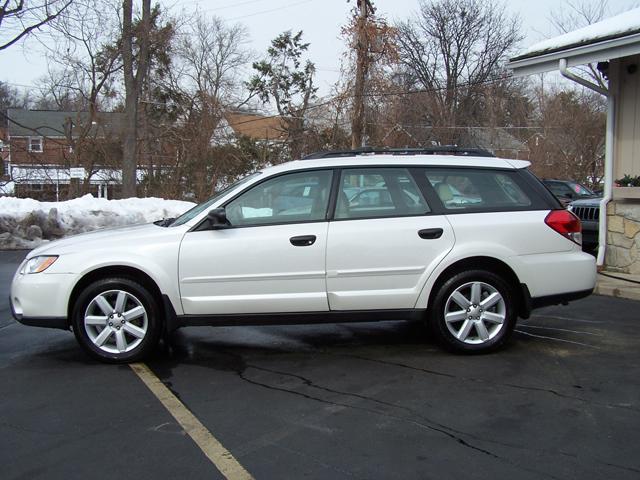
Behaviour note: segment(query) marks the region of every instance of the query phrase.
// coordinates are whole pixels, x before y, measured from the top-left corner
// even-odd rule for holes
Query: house
[[[15,195],[21,197],[30,197],[42,200],[56,200],[67,197],[68,190],[75,180],[87,186],[90,193],[99,196],[106,196],[109,190],[120,183],[121,174],[118,166],[121,160],[119,141],[122,125],[122,113],[99,113],[90,124],[87,112],[72,112],[41,110],[7,109],[6,114],[6,124],[2,147],[3,172],[7,179],[13,182]],[[81,139],[91,139],[92,151],[80,161],[74,151]]]
[[[461,127],[457,134],[456,144],[468,148],[476,148],[489,151],[499,157],[518,159],[529,159],[529,149],[525,142],[520,141],[504,128],[482,127]],[[424,127],[418,128],[396,124],[385,135],[382,140],[383,144],[388,147],[409,146],[422,146],[436,144],[436,140],[429,129]],[[415,134],[410,133],[412,129],[420,132]]]
[[[211,143],[218,145],[224,145],[235,142],[238,137],[244,136],[258,142],[275,143],[280,143],[286,140],[286,127],[281,116],[266,116],[251,112],[235,111],[224,112]]]
[[[625,273],[640,274],[640,187],[615,187],[613,181],[627,175],[640,176],[640,75],[640,7],[588,26],[535,44],[511,59],[508,65],[515,75],[531,75],[554,71],[558,71],[565,77],[585,87],[600,93],[607,97],[607,123],[605,157],[604,195],[600,205],[598,266]],[[596,63],[598,69],[608,81],[607,87],[576,74],[569,68]]]
[[[474,127],[469,129],[460,136],[465,140],[461,143],[466,146],[488,150],[492,152],[499,157],[517,159],[529,159],[529,148],[525,143],[519,140],[511,134],[504,128],[478,127]]]

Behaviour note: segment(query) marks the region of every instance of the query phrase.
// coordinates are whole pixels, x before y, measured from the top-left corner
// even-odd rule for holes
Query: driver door
[[[328,311],[325,275],[325,260],[328,225],[326,217],[332,174],[331,169],[290,173],[268,179],[242,193],[225,206],[227,217],[231,224],[230,228],[189,232],[183,237],[179,258],[179,278],[182,303],[185,314],[202,315],[245,313],[265,313],[319,311]]]

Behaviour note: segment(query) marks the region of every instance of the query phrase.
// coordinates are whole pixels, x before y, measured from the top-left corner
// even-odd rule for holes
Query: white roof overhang
[[[640,32],[630,35],[597,42],[549,52],[543,52],[529,56],[514,58],[507,64],[507,68],[512,69],[515,76],[521,76],[537,74],[552,71],[559,69],[559,60],[566,59],[568,67],[572,67],[597,62],[605,61],[637,54],[640,54]]]

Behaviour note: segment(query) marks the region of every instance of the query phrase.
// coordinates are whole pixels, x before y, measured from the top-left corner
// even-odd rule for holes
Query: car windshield
[[[181,225],[191,220],[202,212],[206,210],[216,201],[221,197],[230,191],[254,178],[263,172],[255,172],[241,179],[215,194],[206,201],[196,206],[184,213],[168,226],[172,227]]]
[[[595,193],[586,187],[581,184],[578,183],[570,182],[570,185],[572,189],[578,196],[582,197],[586,197],[595,196]]]

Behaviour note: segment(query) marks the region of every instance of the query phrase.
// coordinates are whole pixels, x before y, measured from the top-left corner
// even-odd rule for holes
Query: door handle
[[[420,238],[425,239],[437,239],[441,237],[443,233],[443,229],[441,228],[430,228],[428,229],[423,229],[418,231],[418,234]]]
[[[316,235],[303,235],[301,236],[295,236],[290,238],[290,243],[295,246],[309,246],[315,243],[316,239]]]

